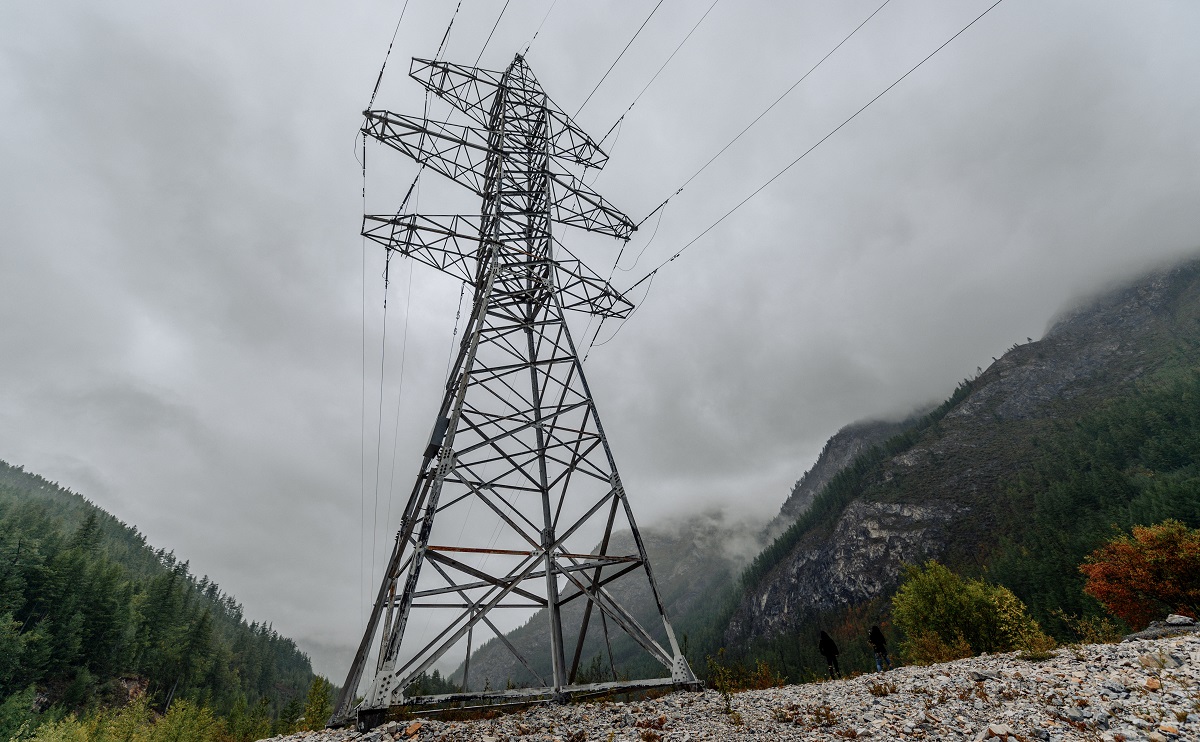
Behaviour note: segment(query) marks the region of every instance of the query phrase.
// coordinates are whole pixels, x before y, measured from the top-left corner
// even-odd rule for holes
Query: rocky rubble
[[[346,731],[309,732],[274,738],[276,742],[394,742],[398,741],[547,742],[638,742],[708,740],[777,740],[910,739],[1014,742],[1092,740],[1110,742],[1200,740],[1200,633],[1183,628],[1186,633],[1172,637],[1058,649],[1054,657],[1036,663],[1012,654],[984,656],[926,667],[910,667],[847,679],[732,694],[728,709],[720,692],[676,693],[654,700],[627,703],[609,702],[537,707],[523,712],[476,721],[455,722],[424,719],[396,723],[362,734]]]

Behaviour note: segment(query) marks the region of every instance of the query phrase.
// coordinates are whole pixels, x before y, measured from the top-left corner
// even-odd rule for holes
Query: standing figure
[[[883,671],[885,665],[889,671],[892,669],[892,664],[888,653],[886,639],[878,625],[874,625],[870,628],[868,640],[873,649],[877,669],[878,673]]]
[[[835,642],[825,631],[821,631],[819,646],[819,650],[826,660],[827,664],[828,675],[831,680],[840,677],[840,669],[838,663],[839,650]]]

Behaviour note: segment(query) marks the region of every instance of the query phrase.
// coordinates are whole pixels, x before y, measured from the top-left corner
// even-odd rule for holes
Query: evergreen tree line
[[[1149,526],[1172,518],[1192,528],[1200,527],[1200,372],[1188,369],[1136,394],[1116,399],[1075,420],[1060,421],[1050,434],[1035,439],[1037,456],[1007,487],[1003,498],[1011,505],[1011,520],[1001,526],[1010,534],[988,567],[990,579],[1013,590],[1028,605],[1033,616],[1050,633],[1060,640],[1071,640],[1071,616],[1086,617],[1102,615],[1101,605],[1083,592],[1085,578],[1078,568],[1088,554],[1106,541],[1137,526]]]
[[[23,708],[49,713],[122,705],[142,694],[152,710],[165,711],[175,701],[186,701],[247,727],[269,728],[281,718],[288,722],[303,713],[306,694],[315,680],[308,657],[266,623],[246,622],[241,605],[207,577],[198,578],[170,552],[151,549],[140,534],[78,496],[13,467],[0,463],[0,707],[15,713]]]

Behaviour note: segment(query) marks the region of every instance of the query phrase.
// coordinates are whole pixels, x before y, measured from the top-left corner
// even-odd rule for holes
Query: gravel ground
[[[654,700],[628,703],[604,702],[540,707],[488,720],[457,722],[429,720],[390,724],[362,735],[348,731],[309,732],[274,738],[275,742],[373,742],[451,740],[479,742],[580,742],[596,740],[611,742],[682,742],[686,740],[818,740],[869,739],[988,740],[1129,740],[1200,740],[1200,633],[1171,637],[1060,649],[1052,659],[1032,663],[1012,654],[984,656],[926,667],[909,667],[847,679],[732,694],[730,714],[719,692],[677,693]]]

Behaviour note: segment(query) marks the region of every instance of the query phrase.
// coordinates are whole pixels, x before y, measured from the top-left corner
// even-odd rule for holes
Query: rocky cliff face
[[[898,583],[902,564],[937,558],[962,565],[985,563],[994,541],[990,532],[998,519],[1014,517],[1005,499],[1004,484],[1035,451],[1038,434],[1112,397],[1132,391],[1138,383],[1164,369],[1194,366],[1200,355],[1200,267],[1200,261],[1160,272],[1108,293],[1064,314],[1041,340],[1014,346],[968,385],[966,396],[924,420],[877,428],[850,426],[831,439],[816,466],[801,480],[769,532],[777,537],[775,553],[783,553],[745,592],[725,632],[725,642],[734,645],[793,631],[819,613],[846,608],[888,594]],[[854,495],[821,520],[806,519],[786,527],[827,493],[830,480],[866,450],[894,434],[908,432],[888,445],[891,453],[872,465],[856,480]]]
[[[842,514],[828,538],[813,534],[798,546],[768,581],[747,592],[727,631],[727,638],[773,636],[792,629],[797,618],[864,602],[879,595],[892,586],[893,578],[904,564],[920,562],[940,554],[940,545],[946,542],[950,525],[969,509],[951,502],[932,502],[923,505],[858,501],[850,504]]]
[[[778,537],[808,510],[818,493],[828,485],[831,479],[861,454],[908,428],[914,423],[916,416],[899,422],[877,421],[862,421],[844,427],[828,440],[814,465],[796,483],[782,506],[779,514],[769,522],[764,531],[763,542],[768,543]]]

